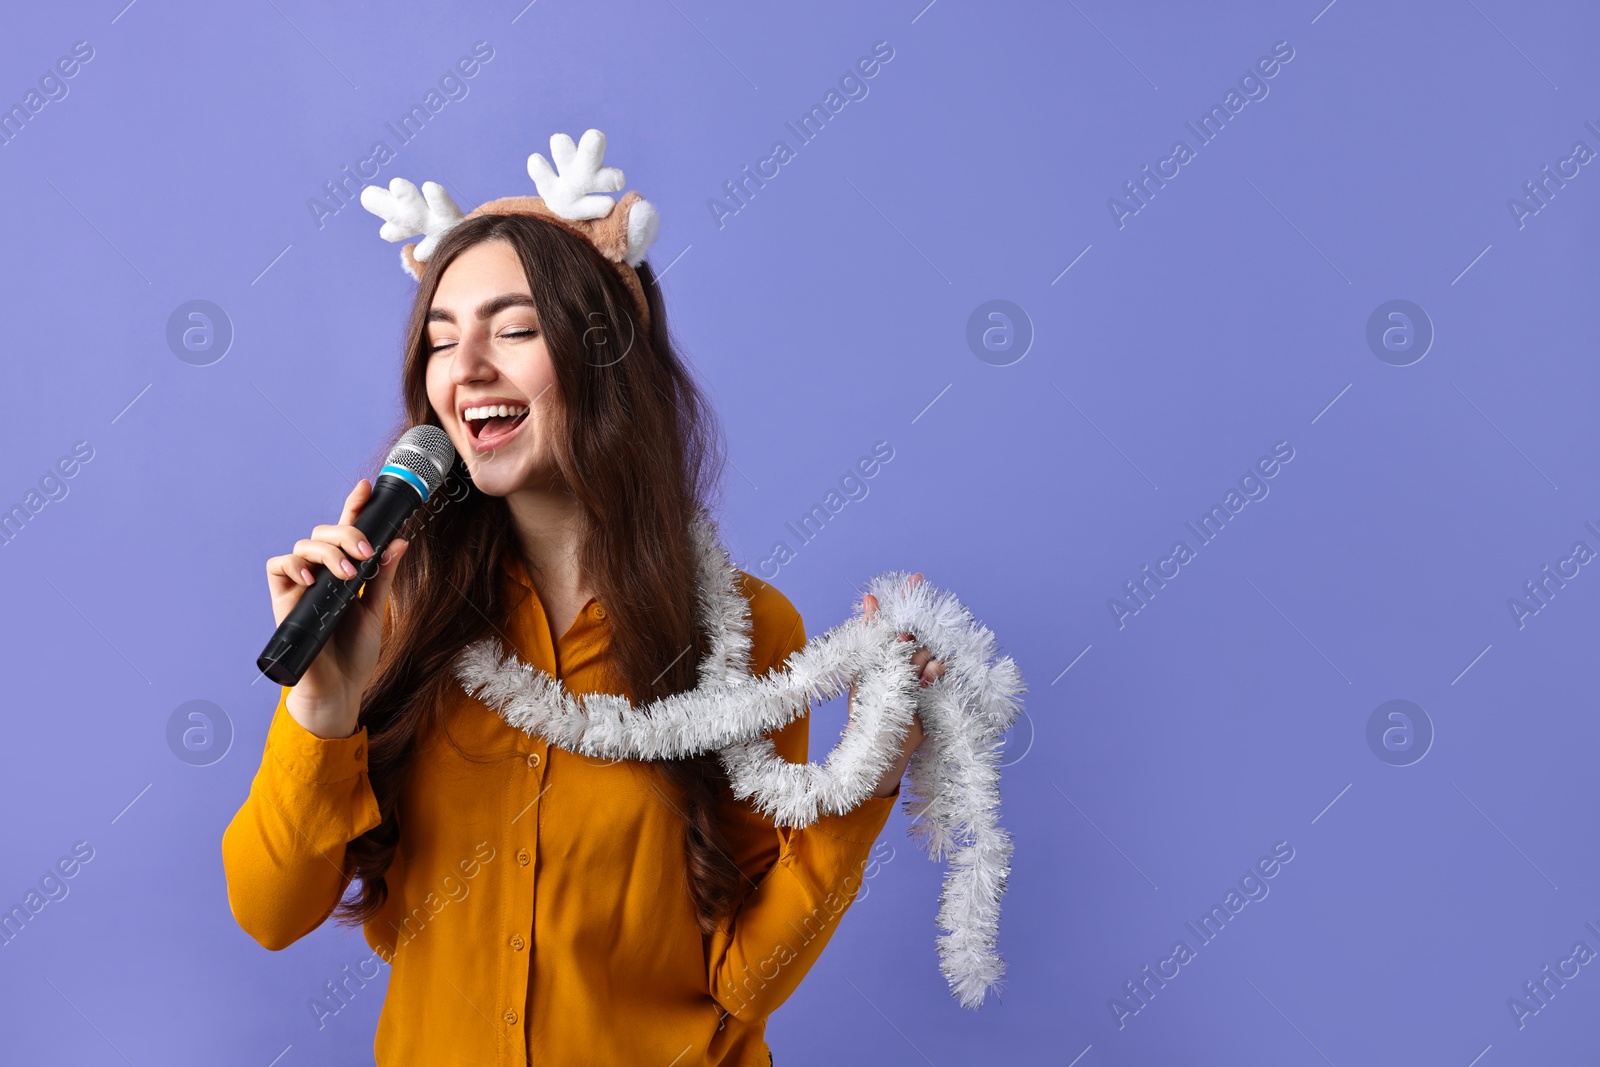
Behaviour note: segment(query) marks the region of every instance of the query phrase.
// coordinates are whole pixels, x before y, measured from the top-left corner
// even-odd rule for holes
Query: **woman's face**
[[[496,239],[478,243],[459,254],[442,275],[429,312],[426,341],[432,351],[426,369],[426,393],[441,423],[468,466],[474,485],[489,496],[504,496],[528,486],[548,487],[556,476],[550,437],[558,404],[553,367],[522,265],[510,243]]]

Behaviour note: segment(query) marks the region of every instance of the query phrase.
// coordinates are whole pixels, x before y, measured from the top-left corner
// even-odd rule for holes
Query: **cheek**
[[[425,376],[425,390],[431,405],[444,422],[443,417],[449,409],[450,401],[450,390],[444,366],[440,360],[434,359],[427,365]]]
[[[531,398],[532,415],[543,428],[556,414],[555,402],[557,394],[556,376],[553,366],[547,356],[541,353],[527,365],[517,384],[526,396]]]
[[[553,389],[556,378],[553,364],[546,349],[541,344],[540,349],[530,367],[529,395],[540,397],[541,405]]]

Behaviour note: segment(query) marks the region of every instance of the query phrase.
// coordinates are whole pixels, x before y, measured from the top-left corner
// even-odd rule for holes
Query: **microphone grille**
[[[402,467],[423,480],[430,496],[440,487],[448,471],[455,461],[456,453],[447,433],[442,428],[429,424],[420,424],[407,430],[388,455],[387,464]]]

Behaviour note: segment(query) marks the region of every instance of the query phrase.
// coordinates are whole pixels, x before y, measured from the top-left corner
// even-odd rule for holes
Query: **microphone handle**
[[[257,660],[258,670],[280,685],[295,686],[331,636],[338,621],[365,582],[377,574],[383,552],[422,500],[417,489],[403,477],[381,471],[374,483],[372,495],[352,524],[362,532],[375,552],[366,560],[350,558],[358,573],[346,580],[320,564],[314,581],[289,612]]]

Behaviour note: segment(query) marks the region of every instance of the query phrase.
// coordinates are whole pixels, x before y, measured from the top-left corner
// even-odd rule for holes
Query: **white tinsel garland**
[[[995,655],[993,635],[952,595],[923,582],[907,588],[904,572],[883,573],[868,584],[880,607],[871,618],[862,613],[807,642],[783,667],[758,678],[749,673],[750,623],[748,604],[737,589],[738,571],[704,515],[694,529],[699,559],[698,609],[711,648],[699,665],[697,687],[635,708],[619,695],[589,694],[580,701],[549,675],[500,652],[498,642],[488,637],[464,648],[454,667],[465,690],[499,712],[506,723],[568,751],[605,759],[668,760],[715,750],[739,799],[749,799],[778,825],[800,827],[859,806],[898,757],[913,714],[919,715],[926,736],[908,766],[909,791],[902,808],[912,819],[911,831],[931,859],[949,858],[938,915],[941,970],[963,1007],[977,1008],[1004,972],[996,947],[1000,901],[1010,872],[1011,840],[998,823],[998,761],[1003,735],[1020,713],[1021,675],[1011,658]],[[823,764],[791,764],[778,755],[767,734],[803,715],[811,704],[841,696],[856,684],[851,726]],[[920,688],[909,658],[920,644],[945,665],[943,676]]]

